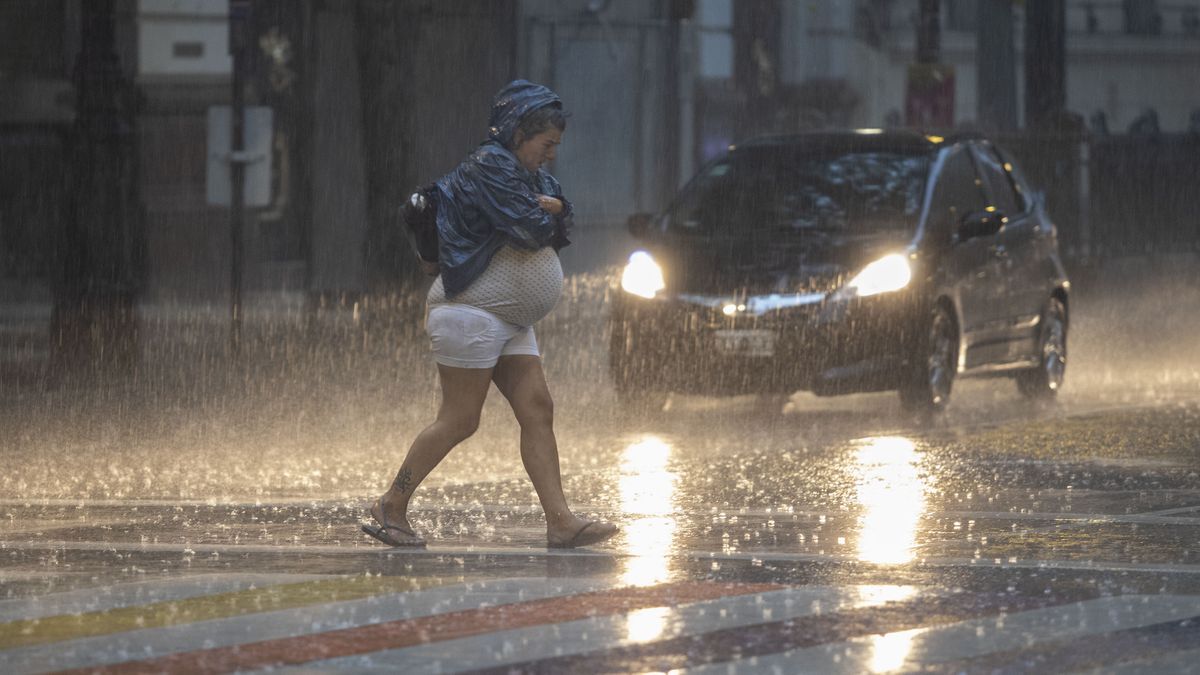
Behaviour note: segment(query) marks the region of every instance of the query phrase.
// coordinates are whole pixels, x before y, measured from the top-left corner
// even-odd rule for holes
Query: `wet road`
[[[606,386],[594,315],[568,302],[541,331],[557,410],[567,493],[579,511],[621,523],[620,537],[586,551],[547,551],[536,499],[519,466],[515,427],[498,395],[488,402],[482,429],[431,476],[414,501],[413,523],[431,542],[426,551],[389,551],[357,531],[367,500],[389,481],[405,445],[436,405],[430,371],[418,361],[419,349],[312,350],[301,377],[265,365],[232,394],[228,377],[194,366],[194,388],[155,384],[175,372],[165,368],[137,387],[102,395],[50,390],[9,400],[5,452],[10,461],[0,486],[0,671],[221,672],[284,668],[295,671],[502,672],[1194,672],[1200,645],[1200,399],[1196,370],[1177,366],[1195,344],[1162,343],[1153,358],[1118,360],[1105,350],[1132,336],[1091,333],[1103,313],[1081,313],[1068,390],[1054,409],[1030,408],[1007,380],[963,382],[947,419],[933,428],[914,427],[891,395],[718,399],[674,397],[664,413],[629,419]]]

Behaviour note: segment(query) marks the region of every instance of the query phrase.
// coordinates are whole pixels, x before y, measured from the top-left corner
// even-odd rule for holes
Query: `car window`
[[[992,205],[1002,213],[1009,216],[1016,215],[1024,211],[1008,174],[1005,170],[999,158],[992,149],[986,146],[979,145],[974,147],[976,157],[981,174],[993,201]]]
[[[948,237],[967,214],[983,210],[989,205],[970,155],[965,146],[960,145],[950,149],[938,175],[931,200],[929,220],[930,226],[942,237]]]
[[[1033,193],[1020,167],[1008,151],[997,146],[994,149],[1002,161],[1002,165],[1010,179],[1018,200],[1020,212],[1028,212],[1034,210],[1034,198]]]
[[[684,189],[668,213],[666,228],[675,233],[723,237],[762,234],[777,237],[810,233],[878,234],[913,233],[919,215],[929,161],[928,154],[853,151],[809,153],[794,149],[764,149],[747,150],[709,165]]]

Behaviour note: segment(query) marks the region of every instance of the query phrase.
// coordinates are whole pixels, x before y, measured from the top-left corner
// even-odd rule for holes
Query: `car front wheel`
[[[1038,350],[1039,366],[1017,375],[1018,390],[1025,396],[1034,400],[1049,400],[1054,398],[1064,382],[1067,353],[1067,319],[1066,310],[1062,302],[1056,298],[1050,298],[1042,311],[1039,329]]]
[[[905,381],[899,389],[901,403],[906,410],[922,414],[931,414],[943,411],[949,400],[957,368],[958,332],[955,321],[949,309],[942,305],[937,305],[931,312],[926,331]]]

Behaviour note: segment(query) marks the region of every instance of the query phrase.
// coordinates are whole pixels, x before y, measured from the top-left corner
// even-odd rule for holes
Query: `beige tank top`
[[[563,284],[563,272],[557,252],[548,246],[532,252],[503,245],[495,254],[485,271],[463,291],[448,301],[440,275],[432,284],[427,297],[428,306],[451,303],[469,305],[489,312],[510,323],[522,326],[531,326],[550,312],[556,305],[561,295]]]

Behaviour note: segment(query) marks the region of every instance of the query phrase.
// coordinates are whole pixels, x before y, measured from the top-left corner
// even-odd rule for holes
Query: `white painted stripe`
[[[1139,524],[1159,524],[1193,526],[1200,526],[1200,517],[1173,517],[1168,513],[1181,513],[1187,511],[1171,510],[1171,512],[1136,514],[1112,514],[1069,512],[945,512],[923,515],[924,518],[954,518],[962,520],[986,521],[990,520],[1031,521],[1056,521],[1075,525],[1120,523]]]
[[[246,508],[250,509],[302,505],[317,509],[335,507],[339,509],[356,507],[358,503],[341,500],[325,500],[315,501],[310,498],[279,498],[266,502],[256,501],[252,502],[232,501],[227,502],[148,500],[144,501],[112,500],[91,500],[84,502],[62,499],[16,500],[0,498],[0,506],[22,506],[107,508],[118,507]],[[1136,519],[1168,517],[1176,514],[1200,512],[1200,506],[1187,506],[1137,514],[1116,514],[1081,512],[973,511],[931,511],[922,515],[927,518],[939,518],[1041,520],[1143,522]],[[832,514],[826,510],[798,510],[787,508],[733,508],[701,504],[694,508],[677,511],[679,516],[700,517],[720,514],[770,518],[790,517],[803,518],[818,518]],[[448,503],[429,508],[415,509],[413,513],[452,511],[467,513],[492,513],[542,515],[542,508],[536,504],[516,505],[466,503]],[[607,505],[575,505],[574,511],[617,518],[623,514]],[[1081,490],[1070,490],[1072,496],[1142,494],[1147,490]],[[1200,489],[1150,490],[1156,495],[1194,496],[1200,494]],[[1183,524],[1196,524],[1197,516],[1166,520]],[[121,520],[107,520],[103,522],[138,522],[138,517]],[[852,519],[856,513],[848,511],[834,514]],[[81,526],[79,521],[62,521],[73,527]],[[363,501],[362,510],[365,515],[371,503]],[[83,526],[94,525],[95,521],[86,521]]]
[[[1170,673],[1195,673],[1200,671],[1200,649],[1193,649],[1173,652],[1127,663],[1103,667],[1088,671],[1090,675],[1162,675]]]
[[[466,556],[515,557],[528,559],[532,556],[550,558],[581,557],[621,559],[638,556],[618,550],[590,549],[562,550],[534,548],[526,546],[500,547],[451,546],[412,550],[389,548],[368,542],[352,546],[314,545],[310,546],[276,545],[177,544],[81,542],[0,542],[0,550],[7,548],[21,550],[89,550],[135,552],[182,552],[185,547],[199,553],[257,553],[336,554],[353,556],[376,555],[381,557],[402,556],[425,557]],[[1200,574],[1200,565],[1192,564],[1111,562],[1090,560],[1063,560],[1029,559],[1012,562],[1007,560],[940,557],[919,557],[916,564],[926,567],[964,567],[1006,569],[1053,569],[1104,572],[1144,572],[1168,574]],[[731,560],[786,562],[862,563],[856,555],[789,553],[772,550],[747,550],[737,553],[716,553],[712,551],[682,550],[672,556],[682,559],[722,561]]]
[[[589,579],[554,579],[534,578],[491,580],[437,587],[422,591],[383,594],[360,600],[329,603],[278,611],[258,613],[214,620],[93,637],[0,651],[0,673],[24,673],[98,666],[183,652],[298,636],[365,625],[578,593],[608,588],[611,584]]]
[[[841,587],[818,587],[814,586],[708,600],[677,606],[652,608],[567,622],[494,632],[481,635],[356,656],[313,662],[291,669],[295,673],[369,672],[374,671],[402,672],[408,675],[458,672],[507,665],[540,659],[582,654],[591,651],[658,641],[719,630],[875,605],[913,597],[922,592],[916,588],[899,586]]]
[[[1055,521],[1049,528],[1117,523],[1200,527],[1200,505],[1136,514],[1118,514],[1083,512],[981,511],[933,511],[921,514],[924,519],[950,518],[981,521]],[[721,514],[742,517],[775,518],[786,524],[792,520],[819,519],[830,515],[829,511],[803,511],[783,509],[753,509],[749,508],[727,509],[715,506],[703,507],[676,512],[678,518],[705,518]],[[484,514],[491,513],[541,515],[541,507],[533,505],[446,504],[436,510]],[[326,507],[345,508],[345,502],[324,502],[273,500],[270,504],[256,503],[220,503],[220,507],[262,508],[267,506],[308,505],[315,509]],[[624,514],[607,507],[584,507],[574,510],[610,518],[621,518]],[[203,507],[212,505],[201,502],[137,502],[137,506]],[[41,532],[80,526],[75,521],[46,521],[37,529]],[[39,541],[0,541],[0,548],[34,548]],[[78,502],[70,500],[39,500],[32,504],[47,506],[77,506]],[[88,506],[133,506],[131,502],[122,501],[88,502]],[[848,511],[835,514],[849,522],[858,516],[857,511]],[[1159,495],[1183,492],[1190,495],[1200,494],[1200,490],[1176,491],[1153,491]],[[137,518],[109,519],[104,523],[138,522]],[[0,505],[31,505],[17,500],[0,500]],[[374,545],[369,541],[364,540],[337,549]],[[115,546],[134,546],[134,542],[111,542]],[[174,551],[183,545],[162,544]],[[1124,491],[1103,492],[1110,496]],[[1072,491],[1077,497],[1087,491]],[[5,536],[21,533],[9,530]],[[96,525],[97,521],[89,521],[86,525]]]
[[[1133,628],[1200,615],[1200,597],[1135,595],[1104,598],[1054,607],[855,639],[736,661],[737,673],[793,673],[800,672],[845,673],[878,672],[891,669],[914,668],[1012,650],[1026,649],[1043,642],[1079,638],[1111,631]],[[729,663],[716,663],[685,669],[688,675],[723,675],[728,672]]]
[[[102,611],[166,601],[173,601],[202,596],[333,577],[329,575],[277,574],[204,574],[181,577],[177,576],[151,580],[79,589],[65,592],[0,601],[0,622],[42,618],[59,615]]]

